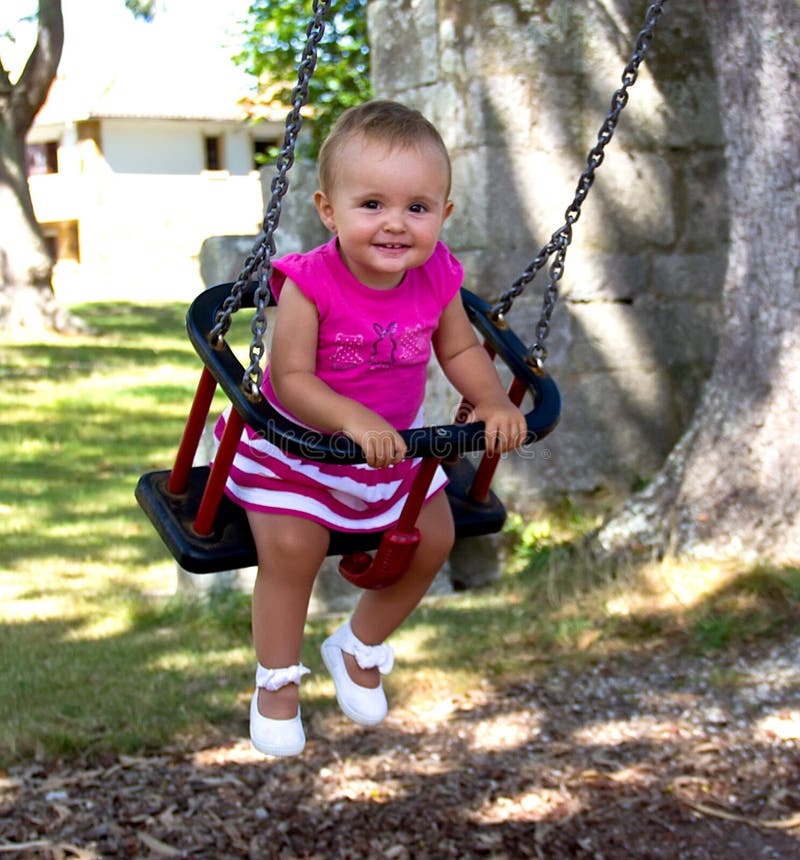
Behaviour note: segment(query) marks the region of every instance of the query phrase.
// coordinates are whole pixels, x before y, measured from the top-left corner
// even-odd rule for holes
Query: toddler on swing
[[[396,523],[421,461],[404,458],[407,449],[398,430],[424,425],[422,406],[431,346],[447,378],[473,407],[469,420],[485,422],[487,447],[500,454],[520,446],[526,439],[525,417],[509,400],[490,359],[476,337],[461,303],[462,266],[437,237],[452,211],[450,158],[438,131],[420,113],[395,102],[376,100],[345,111],[322,146],[318,164],[319,188],[313,197],[319,216],[333,236],[329,242],[305,254],[291,254],[275,261],[271,288],[278,302],[269,363],[261,390],[271,405],[300,425],[349,437],[362,448],[367,463],[355,465],[316,462],[288,454],[247,427],[242,434],[225,492],[246,510],[257,550],[258,568],[252,603],[252,633],[258,665],[250,713],[250,735],[255,748],[268,756],[298,755],[306,745],[299,707],[299,682],[308,671],[300,661],[304,628],[313,582],[328,550],[330,529],[355,532],[384,531]],[[386,640],[416,607],[452,548],[454,528],[441,466],[431,484],[417,523],[421,538],[409,569],[392,586],[363,592],[352,617],[322,644],[322,658],[334,681],[338,703],[348,718],[368,727],[380,723],[388,711],[380,676],[391,671],[394,655]],[[215,428],[218,439],[224,429],[225,415]]]

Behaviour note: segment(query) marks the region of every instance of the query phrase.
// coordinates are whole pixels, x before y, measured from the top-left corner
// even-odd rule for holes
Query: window
[[[80,262],[79,226],[77,221],[49,222],[41,224],[45,243],[52,258],[55,262],[68,261]]]
[[[275,161],[279,150],[279,144],[277,140],[273,139],[257,139],[253,141],[253,168],[257,170],[264,167],[265,165]]]
[[[48,142],[37,144],[30,144],[26,146],[26,167],[28,176],[52,174],[58,173],[58,141],[48,141]]]
[[[220,137],[216,136],[206,136],[204,140],[205,146],[205,169],[211,171],[218,171],[223,169],[222,158],[222,142]]]
[[[58,240],[56,235],[48,234],[46,231],[43,236],[44,242],[49,256],[51,260],[56,261],[58,258]]]

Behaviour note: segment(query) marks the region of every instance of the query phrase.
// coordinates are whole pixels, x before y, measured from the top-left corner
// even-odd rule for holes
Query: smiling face
[[[325,226],[337,235],[340,253],[347,268],[359,281],[374,289],[391,289],[400,283],[406,270],[422,265],[433,253],[442,226],[452,210],[453,203],[449,199],[449,166],[445,155],[429,141],[416,146],[393,146],[384,142],[372,141],[359,134],[343,142],[337,154],[337,162],[329,189],[315,193],[315,204]]]

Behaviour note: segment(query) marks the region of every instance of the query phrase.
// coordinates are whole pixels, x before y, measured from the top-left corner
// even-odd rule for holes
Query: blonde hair
[[[391,100],[373,100],[357,106],[349,108],[339,116],[321,147],[318,159],[318,179],[321,190],[328,194],[333,184],[336,160],[344,144],[353,137],[359,135],[371,142],[384,143],[392,148],[418,148],[427,144],[431,145],[441,153],[446,163],[447,175],[447,195],[449,195],[451,180],[451,163],[447,149],[438,131],[433,124],[418,111]]]

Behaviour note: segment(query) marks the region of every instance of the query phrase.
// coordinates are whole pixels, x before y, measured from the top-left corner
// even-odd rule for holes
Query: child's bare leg
[[[258,554],[258,570],[252,599],[252,631],[254,647],[258,661],[262,666],[274,669],[299,664],[304,629],[311,592],[319,568],[326,555],[329,543],[329,530],[315,522],[299,517],[265,514],[248,510],[248,518]],[[258,708],[262,715],[276,719],[291,719],[297,714],[299,691],[297,684],[291,683],[274,691],[259,689]]]
[[[417,524],[421,534],[421,539],[410,568],[398,582],[384,589],[376,590],[366,590],[362,595],[351,620],[351,627],[357,638],[367,645],[379,645],[404,622],[426,593],[432,581],[450,553],[454,539],[454,526],[449,503],[445,492],[439,492],[423,506]],[[361,669],[351,654],[344,653],[344,658],[348,673],[354,682],[361,686],[373,688],[379,685],[379,673],[377,668]]]

